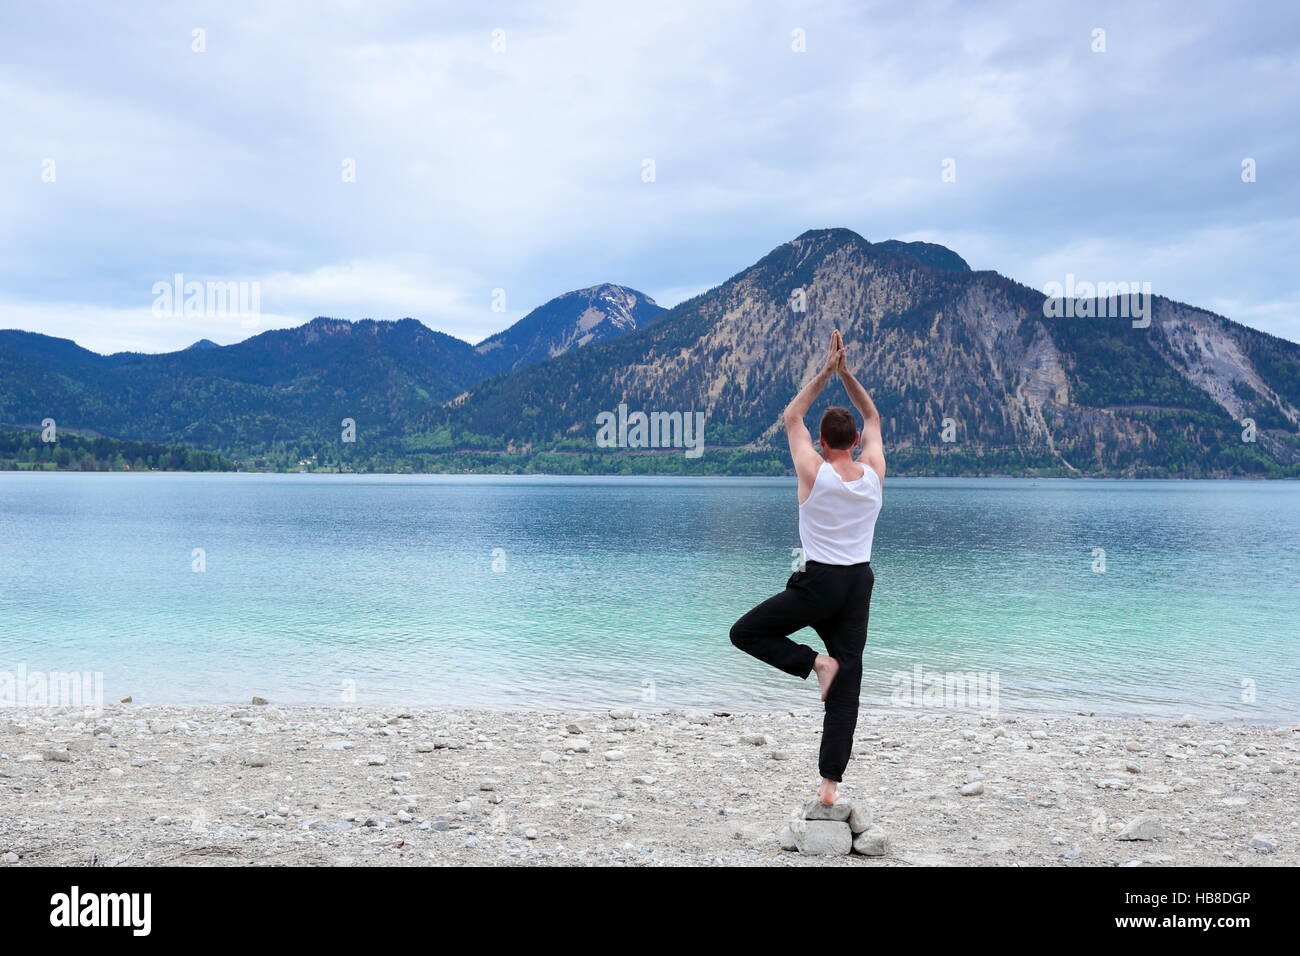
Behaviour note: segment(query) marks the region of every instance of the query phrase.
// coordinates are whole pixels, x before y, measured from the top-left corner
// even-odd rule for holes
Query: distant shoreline
[[[405,478],[444,477],[517,478],[604,478],[682,480],[743,479],[775,481],[792,480],[795,475],[697,474],[643,474],[463,471],[443,472],[402,472],[272,471],[212,470],[202,471],[164,470],[138,471],[84,471],[73,469],[0,469],[0,477],[13,474],[137,476],[180,475],[249,475],[283,477],[400,477]],[[951,481],[1008,480],[1032,482],[1262,482],[1300,482],[1299,476],[1146,477],[1130,477],[1095,475],[1038,477],[1006,474],[966,475],[909,475],[887,475],[887,481],[937,480]]]

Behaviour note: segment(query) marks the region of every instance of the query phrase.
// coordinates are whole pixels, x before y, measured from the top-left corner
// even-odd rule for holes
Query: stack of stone
[[[780,834],[781,848],[815,856],[832,856],[856,853],[867,856],[884,856],[890,852],[890,841],[885,831],[873,825],[872,812],[868,809],[855,806],[847,800],[842,799],[830,806],[815,800],[793,812],[792,819]]]

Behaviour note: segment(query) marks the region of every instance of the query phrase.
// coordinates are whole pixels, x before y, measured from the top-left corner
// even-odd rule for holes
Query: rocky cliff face
[[[573,349],[619,336],[649,324],[666,311],[645,294],[626,287],[604,283],[592,287],[567,293],[551,300],[533,311],[509,328],[485,340],[476,347],[475,351],[490,374],[511,370],[560,355]]]
[[[1300,347],[1190,307],[1157,298],[1149,328],[1134,328],[1130,318],[1055,318],[1045,315],[1043,295],[992,272],[970,272],[959,258],[895,243],[873,244],[846,229],[808,231],[708,293],[682,304],[650,328],[477,387],[457,406],[453,421],[476,434],[499,434],[517,444],[582,438],[598,412],[624,402],[636,410],[704,411],[713,444],[780,446],[780,411],[799,386],[817,371],[833,328],[842,330],[854,368],[881,410],[888,447],[935,458],[954,453],[976,458],[1009,454],[1078,474],[1134,474],[1157,468],[1173,472],[1197,460],[1207,473],[1233,471],[1234,461],[1295,463]],[[1242,441],[1242,419],[1254,416],[1263,437],[1253,444]],[[823,404],[846,400],[837,383]]]

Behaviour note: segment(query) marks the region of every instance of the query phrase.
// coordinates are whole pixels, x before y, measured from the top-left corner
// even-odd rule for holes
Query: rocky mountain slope
[[[483,368],[491,374],[512,370],[560,355],[572,349],[613,338],[648,325],[667,311],[644,294],[626,287],[606,283],[560,295],[534,310],[510,328],[490,337],[475,347]]]
[[[779,413],[790,397],[817,368],[833,327],[842,329],[858,377],[869,387],[884,419],[886,440],[900,465],[944,473],[991,473],[1029,469],[1065,474],[1265,474],[1300,462],[1300,347],[1201,310],[1156,297],[1149,328],[1134,328],[1130,318],[1049,318],[1042,294],[992,272],[970,272],[960,258],[925,244],[871,243],[846,229],[808,231],[708,293],[686,302],[646,330],[480,384],[444,413],[443,421],[466,436],[498,436],[495,447],[591,447],[597,414],[623,403],[638,411],[704,411],[709,446],[781,447]],[[1256,442],[1242,441],[1244,418],[1255,420]],[[837,383],[826,401],[846,401]]]

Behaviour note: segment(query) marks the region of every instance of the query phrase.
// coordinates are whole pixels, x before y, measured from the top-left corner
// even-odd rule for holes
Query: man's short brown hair
[[[820,434],[822,443],[836,450],[847,450],[853,447],[857,434],[856,421],[852,412],[844,407],[833,406],[826,409],[821,419]]]

